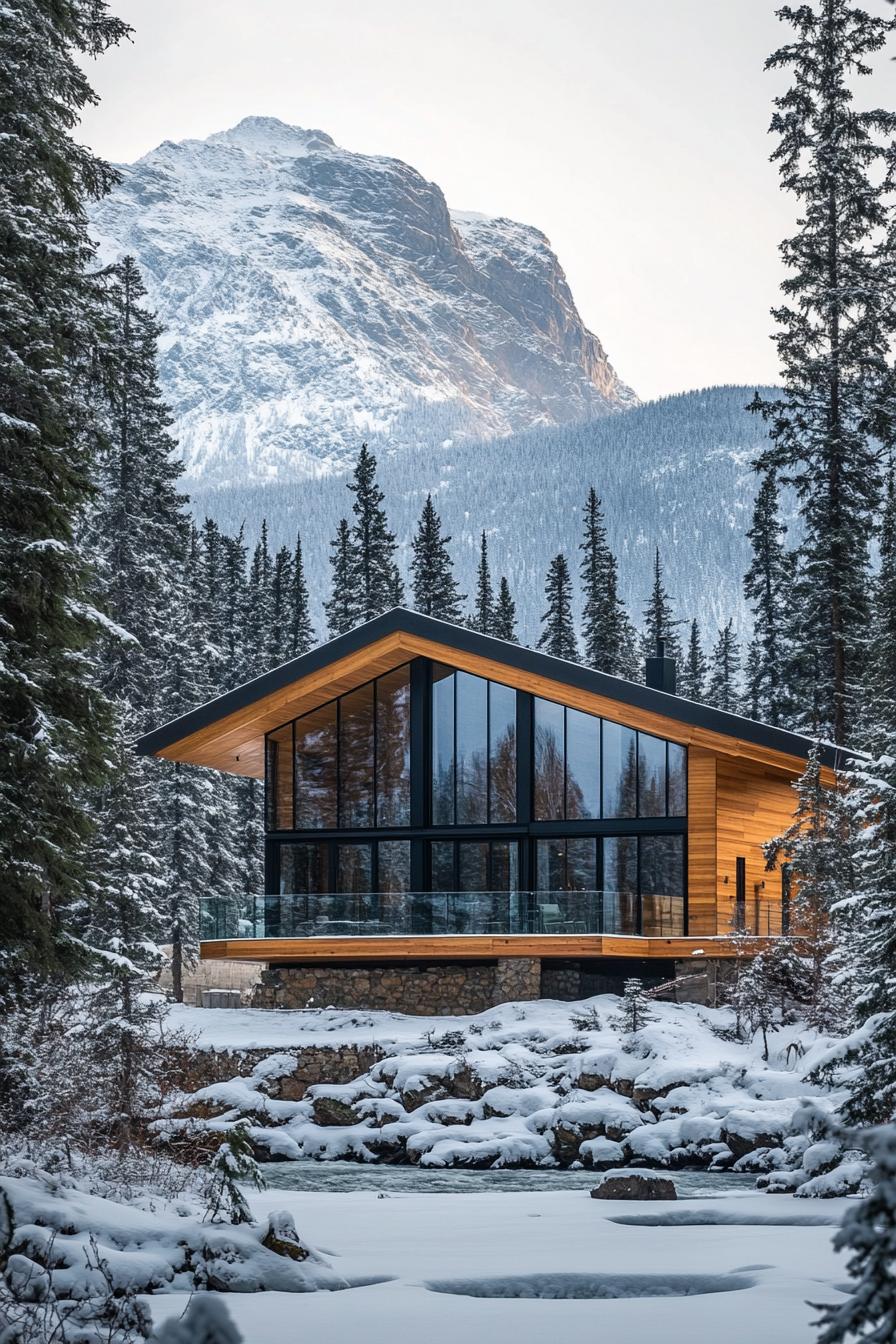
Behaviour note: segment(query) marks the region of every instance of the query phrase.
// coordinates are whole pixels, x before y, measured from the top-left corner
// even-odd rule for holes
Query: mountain
[[[551,557],[562,549],[577,575],[583,503],[592,483],[603,499],[610,541],[619,559],[622,591],[638,624],[650,589],[655,546],[661,549],[668,587],[680,620],[698,617],[708,638],[732,616],[741,634],[749,628],[741,581],[751,554],[746,536],[757,486],[752,461],[766,441],[764,423],[745,409],[754,387],[716,387],[669,397],[583,424],[539,428],[490,442],[449,440],[423,451],[392,451],[374,440],[390,523],[402,544],[402,567],[407,572],[410,538],[429,490],[452,538],[452,551],[464,592],[473,593],[480,532],[487,531],[494,578],[506,573],[517,603],[525,642],[535,642],[543,609],[544,576]],[[200,518],[208,513],[230,532],[245,522],[247,538],[254,544],[262,518],[267,517],[272,545],[293,544],[300,529],[319,631],[323,630],[321,603],[329,588],[328,542],[351,504],[344,473],[307,481],[194,490],[193,507]],[[793,527],[793,500],[783,499]],[[775,397],[776,389],[761,388],[763,396]]]
[[[374,437],[393,446],[434,444],[449,436],[484,440],[526,429],[589,420],[637,404],[637,397],[615,374],[600,342],[582,322],[559,262],[541,231],[509,220],[449,211],[441,190],[400,160],[347,152],[321,131],[300,129],[271,118],[248,117],[233,128],[200,141],[165,142],[134,164],[121,166],[121,185],[93,209],[92,226],[105,262],[131,252],[142,269],[150,301],[164,326],[161,372],[191,484],[223,485],[300,480],[340,468],[355,455],[361,437]]]

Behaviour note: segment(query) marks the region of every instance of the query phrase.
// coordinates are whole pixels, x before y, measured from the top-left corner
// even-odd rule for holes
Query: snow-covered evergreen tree
[[[151,1337],[150,1344],[242,1344],[243,1336],[234,1323],[224,1300],[218,1294],[204,1293],[191,1297],[182,1315],[170,1318],[161,1324]]]
[[[19,989],[29,968],[55,972],[77,960],[76,947],[59,934],[65,910],[82,896],[91,825],[85,789],[104,783],[109,709],[94,682],[89,652],[99,626],[93,607],[92,575],[76,537],[77,520],[91,498],[93,437],[85,389],[88,364],[97,339],[98,283],[86,274],[93,260],[85,215],[86,202],[103,194],[115,179],[111,169],[70,137],[82,108],[94,99],[82,62],[119,42],[128,30],[100,0],[62,0],[51,6],[25,0],[5,10],[0,28],[0,61],[6,88],[0,115],[0,546],[0,864],[4,873],[0,920],[0,1000]]]
[[[787,726],[793,709],[789,692],[793,656],[788,635],[790,628],[789,604],[795,600],[794,556],[784,547],[786,528],[780,518],[777,477],[773,470],[764,475],[757,494],[751,527],[747,534],[752,546],[753,558],[744,578],[744,591],[753,611],[753,635],[747,652],[745,708],[750,717],[775,726]]]
[[[685,698],[698,703],[704,702],[708,669],[707,661],[702,646],[698,622],[695,618],[691,623],[687,649],[683,664],[677,679],[678,693]]]
[[[337,533],[331,544],[330,563],[332,567],[331,595],[324,605],[330,637],[348,632],[354,627],[353,566],[351,531],[347,519],[343,518],[339,523]]]
[[[352,625],[361,624],[404,602],[404,589],[396,559],[397,544],[394,533],[389,530],[383,503],[385,498],[376,480],[376,458],[363,443],[349,487],[354,497],[352,507],[355,520],[351,530],[351,560],[349,593],[352,601]]]
[[[426,500],[412,544],[413,557],[411,567],[413,597],[415,609],[427,615],[461,625],[463,618],[463,604],[467,596],[461,593],[453,573],[453,564],[448,547],[451,537],[442,535],[440,518],[434,507],[430,493]]]
[[[896,1125],[888,1124],[864,1133],[860,1131],[849,1134],[850,1146],[862,1148],[871,1160],[868,1179],[873,1191],[867,1198],[847,1209],[841,1226],[834,1236],[834,1249],[848,1254],[847,1269],[851,1281],[849,1293],[837,1302],[821,1307],[819,1344],[849,1344],[853,1341],[865,1341],[869,1344],[889,1344],[896,1336],[896,1277],[892,1271],[896,1256]]]
[[[624,983],[617,1024],[620,1030],[627,1035],[633,1035],[640,1031],[652,1018],[650,1003],[640,978],[630,976]]]
[[[273,623],[272,602],[272,561],[269,547],[267,521],[262,519],[259,539],[254,549],[249,574],[246,608],[246,653],[248,674],[253,677],[261,674],[270,667],[270,631]]]
[[[477,571],[477,578],[473,612],[469,620],[470,628],[482,634],[491,634],[494,617],[494,596],[490,565],[486,532],[483,530],[480,541],[480,553]]]
[[[288,658],[296,657],[308,651],[313,647],[315,640],[314,628],[310,612],[310,601],[303,561],[301,535],[297,534],[293,557],[291,609],[288,637]]]
[[[546,610],[542,617],[542,631],[537,647],[551,655],[573,661],[579,657],[572,611],[572,583],[568,563],[563,553],[558,553],[550,565],[545,585]]]
[[[234,1224],[252,1222],[251,1213],[241,1186],[250,1185],[259,1190],[264,1189],[266,1184],[260,1169],[253,1155],[248,1122],[242,1120],[226,1132],[225,1138],[209,1164],[209,1178],[206,1193],[208,1219],[213,1222],[227,1220]]]
[[[869,595],[868,545],[880,493],[878,450],[869,433],[878,421],[882,389],[890,384],[887,354],[893,276],[884,276],[880,236],[887,223],[885,191],[894,184],[881,170],[896,124],[896,115],[879,109],[855,109],[852,78],[869,74],[868,57],[881,49],[894,20],[870,15],[847,0],[783,7],[779,15],[794,28],[792,40],[768,57],[767,68],[793,71],[793,86],[776,99],[771,128],[780,138],[772,157],[779,165],[783,187],[801,208],[796,232],[781,244],[787,275],[782,286],[784,301],[773,312],[784,391],[782,398],[752,402],[768,423],[771,444],[758,461],[759,468],[795,485],[804,528],[799,548],[800,642],[814,653],[801,664],[812,684],[798,688],[801,726],[819,736],[846,743],[855,717],[854,691],[859,680]]]
[[[666,656],[674,660],[677,666],[682,666],[682,652],[678,629],[681,622],[674,617],[672,603],[664,585],[662,564],[659,547],[655,551],[653,586],[643,614],[644,626],[642,640],[642,657],[646,658],[655,655],[658,640],[663,640]]]
[[[585,663],[599,671],[618,676],[633,677],[637,669],[637,642],[634,628],[619,594],[617,562],[607,542],[607,533],[599,497],[593,487],[589,491],[584,510],[584,535],[580,546],[583,556],[580,566],[583,600],[582,637],[582,656]]]
[[[276,552],[272,568],[270,611],[271,622],[266,642],[268,667],[275,667],[289,658],[293,593],[293,558],[291,550],[284,546]]]
[[[492,624],[492,634],[497,638],[512,642],[518,642],[516,619],[516,606],[511,594],[507,578],[502,575],[499,584],[498,596],[495,602]]]
[[[740,675],[740,653],[738,641],[733,628],[733,621],[729,621],[720,631],[711,655],[708,677],[704,699],[707,704],[732,713],[739,713],[741,708]]]
[[[831,959],[836,953],[835,931],[832,922],[832,912],[852,895],[855,885],[853,854],[854,825],[845,791],[839,783],[829,787],[824,783],[818,748],[814,749],[796,787],[797,799],[793,822],[783,834],[769,841],[764,848],[770,869],[782,862],[790,863],[794,886],[791,898],[791,928],[802,949],[804,972],[801,984],[795,990],[811,1024],[822,1029],[843,1021],[843,1005],[831,975]]]

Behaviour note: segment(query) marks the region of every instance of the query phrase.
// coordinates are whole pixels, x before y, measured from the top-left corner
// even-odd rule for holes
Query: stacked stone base
[[[603,993],[621,993],[626,978],[639,977],[647,987],[662,987],[661,997],[674,1001],[715,1005],[722,997],[727,968],[725,963],[710,959],[675,962],[604,958],[574,961],[528,958],[505,958],[489,961],[408,962],[288,965],[266,969],[253,993],[252,1006],[278,1009],[330,1008],[395,1011],[424,1016],[477,1014],[503,1002],[544,998],[573,1001]]]

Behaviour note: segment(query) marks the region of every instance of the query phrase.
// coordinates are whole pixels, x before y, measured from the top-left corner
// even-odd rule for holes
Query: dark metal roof
[[[590,692],[685,723],[797,757],[807,758],[815,742],[810,738],[717,709],[536,651],[402,608],[398,607],[204,704],[194,710],[142,736],[135,745],[139,754],[151,755],[319,669],[386,636],[401,632],[425,638]],[[855,754],[829,743],[819,744],[822,763],[841,770]]]

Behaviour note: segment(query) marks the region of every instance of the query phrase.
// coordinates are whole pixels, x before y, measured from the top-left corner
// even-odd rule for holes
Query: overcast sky
[[[791,205],[778,193],[776,172],[768,162],[770,102],[782,79],[761,69],[766,55],[787,36],[768,0],[362,0],[113,0],[112,9],[134,26],[133,41],[90,66],[101,104],[86,115],[81,137],[114,161],[130,161],[166,139],[206,136],[252,114],[272,115],[300,126],[322,128],[347,149],[400,157],[441,186],[451,207],[503,215],[539,226],[553,242],[586,323],[599,335],[619,372],[643,398],[723,382],[772,382],[777,375],[768,314],[780,276],[776,246],[792,222]],[[896,67],[882,61],[862,100],[896,101]],[[871,9],[884,12],[883,0],[866,0]]]

